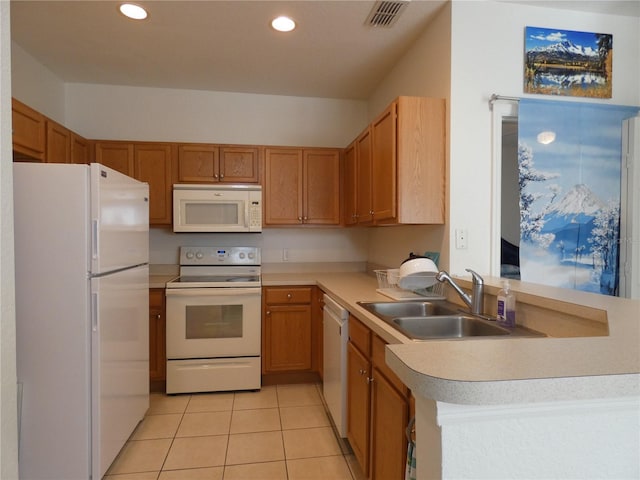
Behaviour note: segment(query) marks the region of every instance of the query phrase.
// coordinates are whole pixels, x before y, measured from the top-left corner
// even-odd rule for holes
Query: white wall
[[[63,81],[14,42],[11,42],[12,96],[47,116],[56,120],[62,124],[66,124],[65,107],[65,86]]]
[[[451,181],[449,229],[464,228],[468,230],[468,249],[456,250],[450,239],[450,270],[459,274],[466,268],[472,268],[480,273],[487,273],[490,269],[490,252],[492,174],[491,153],[491,113],[488,107],[488,100],[493,93],[509,96],[523,96],[523,76],[524,32],[525,26],[533,26],[613,34],[613,99],[599,101],[604,103],[640,105],[640,88],[639,77],[640,53],[639,42],[640,22],[639,18],[591,14],[525,5],[484,1],[453,1],[452,7],[450,162],[450,177]],[[574,101],[585,101],[577,97]]]
[[[150,232],[150,264],[178,264],[179,246],[229,246],[236,245],[261,247],[262,262],[271,264],[286,263],[283,258],[283,249],[287,249],[288,263],[323,262],[366,262],[366,256],[368,241],[366,229],[357,228],[349,229],[325,228],[290,228],[270,229],[260,234],[191,234],[187,233],[173,234],[169,228],[152,228]]]
[[[199,142],[332,147],[345,147],[366,122],[366,105],[364,101],[203,91],[157,88],[80,84],[66,84],[68,127],[88,138],[151,141]]]
[[[11,138],[11,84],[10,17],[10,2],[0,1],[0,207],[0,382],[0,478],[9,480],[18,478],[17,407],[15,317],[14,250],[13,229],[13,192]]]

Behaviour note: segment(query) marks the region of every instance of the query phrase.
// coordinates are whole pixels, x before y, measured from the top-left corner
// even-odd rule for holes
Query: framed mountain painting
[[[592,33],[534,27],[525,27],[524,93],[601,98],[612,98],[612,70],[613,42],[611,34]]]

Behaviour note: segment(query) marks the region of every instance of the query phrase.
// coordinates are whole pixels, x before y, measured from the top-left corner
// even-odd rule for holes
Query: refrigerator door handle
[[[99,219],[93,219],[92,222],[92,257],[94,260],[98,258],[99,246],[98,244],[99,240]]]
[[[98,304],[98,293],[92,293],[91,298],[91,304],[92,310],[91,314],[92,320],[92,330],[93,332],[97,332],[98,328],[98,311],[99,313]]]

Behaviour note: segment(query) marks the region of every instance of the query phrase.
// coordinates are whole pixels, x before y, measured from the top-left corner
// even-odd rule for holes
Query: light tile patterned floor
[[[306,384],[302,385],[284,385],[264,387],[258,392],[219,393],[169,396],[152,393],[149,411],[108,471],[105,480],[298,480],[306,479],[361,480],[363,476],[353,456],[336,437],[328,419],[318,385]]]

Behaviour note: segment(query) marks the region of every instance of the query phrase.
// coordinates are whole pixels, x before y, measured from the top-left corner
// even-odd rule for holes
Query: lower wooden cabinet
[[[405,431],[409,418],[409,391],[389,368],[384,361],[384,350],[385,342],[374,334],[364,325],[352,316],[349,318],[349,341],[347,349],[347,421],[348,439],[356,457],[365,475],[372,480],[400,479],[404,477],[407,446]]]
[[[265,287],[263,291],[263,337],[262,366],[263,374],[299,371],[310,371],[312,367],[312,313],[311,309],[312,287]]]
[[[165,290],[160,288],[149,289],[149,359],[150,379],[152,390],[155,383],[166,381],[166,327],[165,304]]]

